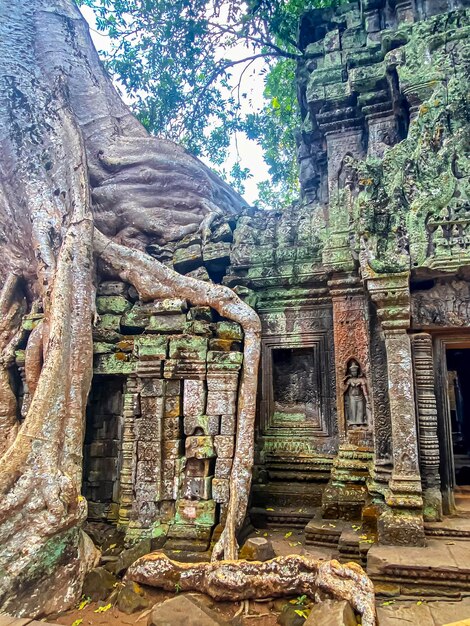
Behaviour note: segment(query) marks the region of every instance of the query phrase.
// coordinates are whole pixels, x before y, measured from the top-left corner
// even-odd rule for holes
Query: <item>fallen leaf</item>
[[[108,604],[104,606],[99,607],[93,612],[98,613],[102,613],[108,611],[112,606],[110,602],[109,604]]]
[[[274,508],[270,508],[268,507],[267,506],[266,511],[274,511]]]
[[[72,624],[71,626],[80,626],[81,623],[82,625],[83,619],[79,618],[80,619],[75,620]]]
[[[329,523],[329,526],[333,528],[336,528],[336,525]]]
[[[91,598],[87,597],[83,599],[82,599],[79,604],[77,608],[79,609],[77,610],[82,610],[91,602]]]
[[[284,537],[287,539],[288,538],[292,535],[292,531],[288,531],[290,532],[285,533]]]
[[[115,544],[111,544],[108,549],[112,549],[116,547],[117,544],[113,543]]]

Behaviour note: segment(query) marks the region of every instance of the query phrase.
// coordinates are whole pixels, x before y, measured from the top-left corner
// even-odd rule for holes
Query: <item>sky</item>
[[[268,168],[263,159],[261,147],[254,141],[248,139],[244,133],[238,133],[232,139],[228,157],[223,166],[228,172],[239,157],[241,168],[248,167],[253,176],[246,181],[244,197],[249,204],[253,204],[258,197],[257,184],[268,179]],[[261,66],[254,63],[250,69],[243,78],[243,92],[247,93],[248,97],[241,100],[242,113],[250,112],[261,107],[263,103],[263,94],[264,84],[262,79],[257,76],[255,81],[253,78]],[[80,9],[90,27],[90,31],[94,44],[98,51],[111,49],[109,39],[105,34],[96,31],[93,10],[83,5]],[[232,80],[234,87],[237,83],[239,76],[244,67],[242,63],[240,66],[235,66],[232,73]],[[247,49],[241,44],[234,52],[234,59],[246,57]],[[201,159],[209,166],[211,165],[208,159]],[[252,104],[249,104],[250,99]],[[122,89],[120,90],[122,96]]]

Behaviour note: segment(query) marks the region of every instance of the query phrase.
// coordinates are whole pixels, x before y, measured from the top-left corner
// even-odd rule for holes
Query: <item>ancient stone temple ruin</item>
[[[229,286],[258,312],[262,325],[262,346],[255,442],[255,460],[247,525],[285,524],[306,529],[306,542],[338,546],[340,553],[361,558],[371,544],[349,543],[340,520],[358,521],[378,543],[421,546],[470,484],[470,215],[468,143],[470,126],[465,99],[468,76],[468,13],[457,0],[361,0],[330,9],[309,10],[301,20],[299,38],[304,55],[296,75],[303,122],[297,137],[302,199],[286,210],[247,208],[228,221],[216,218],[207,237],[197,233],[165,246],[150,243],[146,252],[182,274]],[[219,535],[225,519],[236,430],[237,398],[244,340],[241,327],[203,306],[191,306],[181,298],[141,302],[134,288],[111,277],[97,285],[93,383],[89,400],[84,451],[83,493],[89,505],[89,519],[117,525],[130,541],[151,537],[155,548],[206,552]],[[15,369],[25,415],[30,392],[24,384],[24,352],[18,349]],[[33,312],[24,318],[23,327],[29,333],[42,316]]]

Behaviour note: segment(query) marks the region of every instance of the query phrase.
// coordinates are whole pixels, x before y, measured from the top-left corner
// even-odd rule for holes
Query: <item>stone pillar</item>
[[[135,376],[130,375],[127,380],[125,392],[123,395],[123,424],[121,452],[120,489],[118,526],[123,529],[126,529],[129,523],[133,502],[133,482],[135,455],[135,439],[134,420],[135,416],[138,411],[138,401],[137,384]]]
[[[434,386],[434,371],[432,341],[431,335],[427,333],[419,333],[412,336],[413,359],[415,382],[416,401],[418,416],[418,430],[419,438],[418,442],[423,491],[424,507],[424,520],[429,521],[438,521],[442,519],[442,495],[440,489],[439,461],[440,461],[438,436],[437,431],[437,407]]]
[[[374,275],[370,271],[370,276],[366,277],[367,288],[372,299],[376,306],[384,335],[386,352],[393,453],[393,470],[385,500],[388,507],[381,515],[378,522],[379,541],[383,544],[424,546],[423,501],[419,466],[414,394],[413,367],[410,338],[407,332],[410,324],[410,307],[409,276],[408,272],[384,275]]]

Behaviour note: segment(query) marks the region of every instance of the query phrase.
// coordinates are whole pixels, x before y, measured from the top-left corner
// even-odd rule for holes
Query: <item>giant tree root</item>
[[[137,560],[127,571],[126,578],[136,582],[172,591],[176,589],[183,591],[200,591],[219,601],[236,601],[304,594],[317,601],[319,592],[327,593],[335,598],[348,601],[357,613],[361,614],[363,626],[377,626],[373,584],[362,568],[355,563],[341,564],[336,560],[322,561],[304,556],[294,555],[279,557],[265,562],[240,560],[190,564],[173,561],[161,553],[152,553]]]

